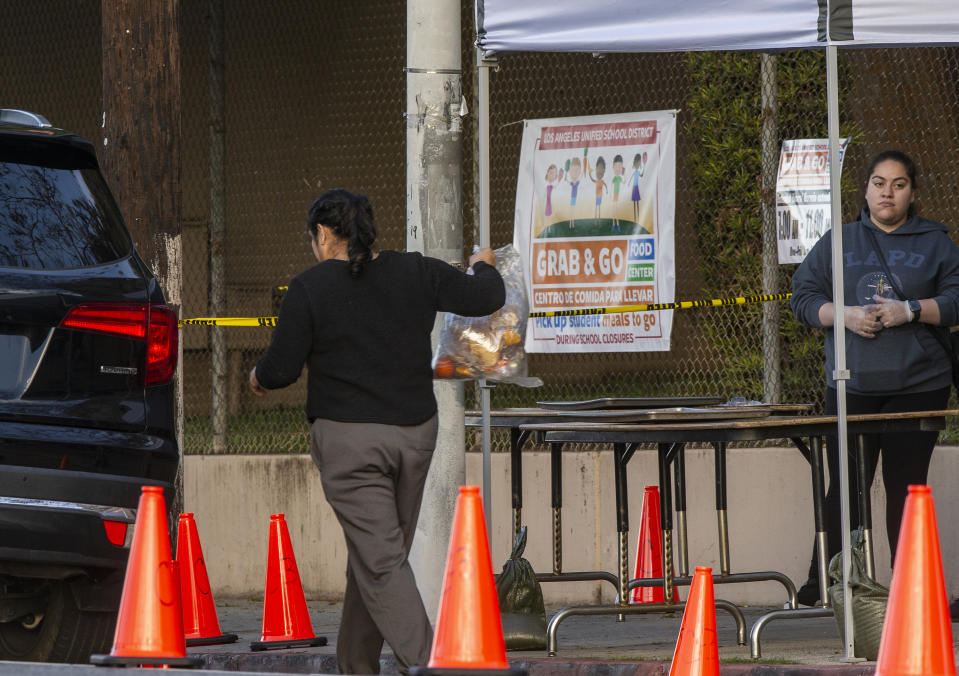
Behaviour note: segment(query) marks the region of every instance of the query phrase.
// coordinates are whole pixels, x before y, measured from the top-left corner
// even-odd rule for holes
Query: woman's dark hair
[[[365,195],[351,193],[346,190],[338,188],[326,192],[319,196],[310,208],[308,220],[308,230],[311,237],[316,239],[319,225],[323,225],[330,229],[337,238],[347,240],[351,275],[356,278],[362,271],[363,265],[371,259],[372,253],[371,249],[377,235],[371,204]]]
[[[891,160],[899,163],[904,167],[912,189],[915,190],[919,187],[918,182],[916,165],[910,156],[899,150],[889,149],[879,153],[873,158],[868,167],[866,174],[867,185],[879,163]],[[915,201],[908,206],[907,217],[912,218],[916,213]],[[868,205],[864,209],[868,214]]]

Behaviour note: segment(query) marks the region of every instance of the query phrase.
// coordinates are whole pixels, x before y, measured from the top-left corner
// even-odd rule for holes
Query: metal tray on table
[[[570,411],[564,413],[564,418],[600,422],[674,422],[678,421],[689,422],[729,419],[754,419],[770,416],[773,409],[757,406],[743,407],[705,408],[679,407],[656,409],[630,409],[616,410]]]
[[[680,407],[713,406],[723,402],[723,398],[714,396],[682,397],[601,398],[581,401],[548,401],[536,402],[541,409],[564,411],[579,411],[621,409],[630,409],[634,410],[659,408]]]

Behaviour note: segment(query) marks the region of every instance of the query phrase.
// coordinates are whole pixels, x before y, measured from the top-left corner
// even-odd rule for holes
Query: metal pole
[[[495,64],[495,60],[477,49],[478,107],[478,162],[479,184],[478,196],[479,204],[479,247],[490,247],[489,163],[489,71]],[[488,539],[491,547],[492,533],[491,510],[491,448],[490,444],[491,430],[490,414],[491,406],[490,390],[492,386],[484,379],[477,382],[480,389],[482,422],[481,433],[482,467],[482,488],[484,512]]]
[[[420,252],[459,267],[463,266],[462,207],[462,119],[463,109],[461,80],[460,5],[448,0],[408,0],[407,5],[407,91],[406,112],[407,134],[407,250]],[[435,381],[434,388],[439,410],[439,432],[424,495],[410,559],[427,612],[434,623],[441,594],[445,563],[458,489],[465,481],[465,440],[464,389],[462,383],[455,381]],[[438,316],[433,333],[433,346],[437,342],[442,316]]]
[[[778,106],[777,59],[775,55],[763,53],[760,57],[761,63],[762,143],[762,173],[761,204],[763,223],[762,285],[764,294],[778,293],[779,279],[776,225],[776,180],[778,172]],[[782,399],[780,322],[780,303],[763,303],[762,326],[764,365],[764,401],[768,403],[780,403]]]
[[[227,315],[225,281],[226,272],[225,257],[226,236],[225,145],[224,111],[225,107],[225,73],[223,0],[209,0],[209,31],[210,157],[209,294],[210,315],[215,317]],[[211,409],[212,449],[214,454],[226,453],[228,449],[228,403],[226,327],[214,326],[209,328],[211,345]]]
[[[844,620],[846,651],[845,661],[859,661],[855,658],[851,592],[848,583],[851,563],[850,546],[850,522],[848,484],[849,471],[847,449],[848,445],[846,411],[846,380],[850,377],[846,367],[844,305],[844,272],[842,256],[841,183],[839,155],[839,124],[837,47],[830,44],[827,48],[827,88],[832,247],[835,354],[835,378],[837,390],[838,442],[840,465],[841,512],[843,575]]]

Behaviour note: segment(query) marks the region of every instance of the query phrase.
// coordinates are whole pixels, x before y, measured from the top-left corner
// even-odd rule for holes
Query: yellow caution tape
[[[791,297],[792,293],[780,293],[716,299],[703,299],[690,301],[597,308],[586,308],[571,310],[531,312],[528,317],[536,318],[640,312],[735,305],[786,300]],[[276,327],[277,316],[263,316],[261,317],[223,317],[182,319],[178,322],[180,327],[187,325],[249,327]]]
[[[705,299],[689,301],[599,308],[588,308],[569,310],[530,312],[529,317],[533,318],[623,313],[628,312],[643,312],[661,310],[684,309],[703,307],[710,307],[785,300],[791,297],[791,293],[756,295],[740,297],[716,299]]]
[[[214,326],[255,327],[276,327],[277,316],[264,316],[262,317],[223,317],[183,319],[178,322],[180,327],[187,325]]]

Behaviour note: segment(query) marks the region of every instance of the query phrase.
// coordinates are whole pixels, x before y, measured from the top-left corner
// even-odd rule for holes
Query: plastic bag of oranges
[[[497,268],[504,280],[506,297],[503,307],[491,315],[484,317],[463,317],[448,312],[444,318],[438,345],[433,357],[432,365],[435,379],[485,379],[498,382],[509,382],[528,387],[542,385],[542,380],[527,376],[527,360],[524,345],[529,310],[524,281],[520,254],[511,244],[495,250]]]

